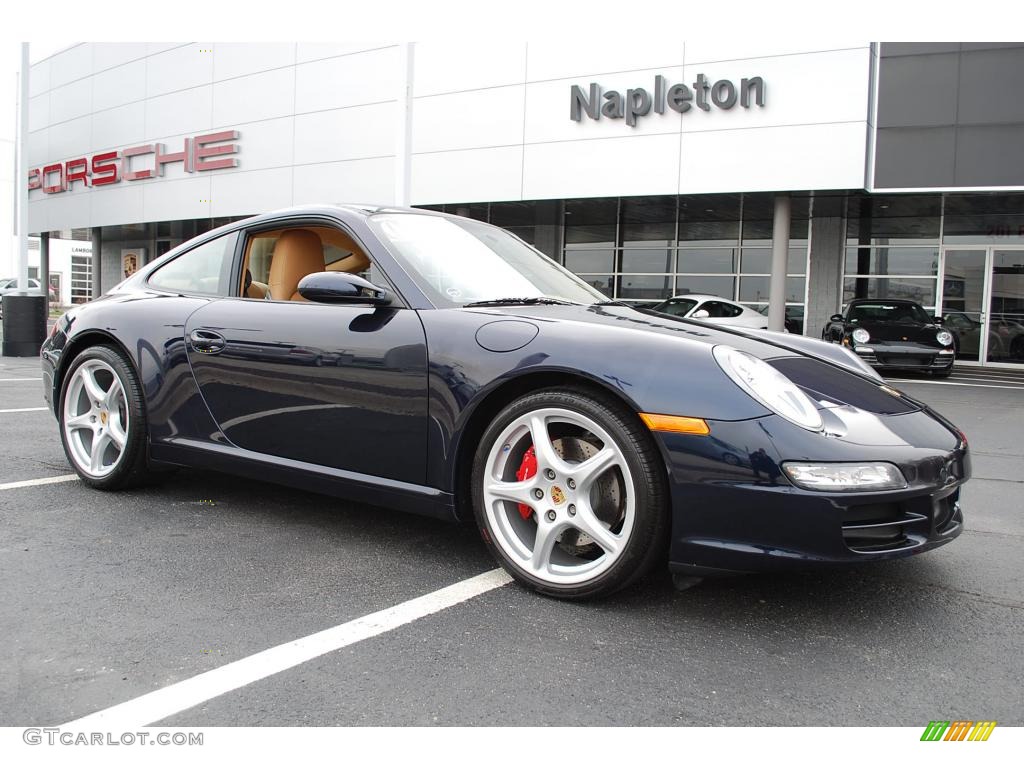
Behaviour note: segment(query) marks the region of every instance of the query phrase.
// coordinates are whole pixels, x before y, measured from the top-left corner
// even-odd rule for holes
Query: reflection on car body
[[[680,577],[854,563],[912,555],[947,544],[963,530],[960,487],[970,477],[970,455],[964,434],[930,408],[883,384],[850,349],[801,336],[719,325],[614,302],[507,231],[471,219],[410,209],[364,206],[308,206],[256,216],[202,235],[149,264],[100,299],[65,313],[42,348],[43,391],[53,409],[68,460],[87,484],[111,490],[147,480],[160,466],[202,466],[445,519],[473,521],[496,559],[523,585],[562,598],[593,598],[623,588],[649,572],[667,550],[668,567]]]

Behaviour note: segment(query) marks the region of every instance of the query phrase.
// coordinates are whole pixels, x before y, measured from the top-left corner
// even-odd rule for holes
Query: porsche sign
[[[233,129],[184,138],[181,150],[170,152],[163,143],[146,144],[115,151],[108,151],[51,164],[28,170],[28,190],[40,189],[46,194],[55,194],[73,190],[76,182],[85,187],[100,187],[124,181],[128,182],[162,176],[167,165],[181,162],[187,174],[237,166],[239,132]]]

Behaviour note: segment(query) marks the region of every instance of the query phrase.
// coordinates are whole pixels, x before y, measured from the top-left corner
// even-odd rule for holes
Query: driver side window
[[[369,257],[348,234],[334,227],[307,225],[297,225],[249,234],[245,247],[239,295],[245,298],[281,301],[306,301],[298,292],[298,283],[309,274],[325,271],[339,271],[362,276],[372,281],[375,270]]]

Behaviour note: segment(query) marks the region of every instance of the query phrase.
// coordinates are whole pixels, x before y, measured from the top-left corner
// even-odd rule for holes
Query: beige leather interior
[[[268,293],[269,287],[266,283],[259,282],[252,280],[246,289],[246,298],[265,299]]]
[[[270,268],[268,284],[271,297],[277,300],[305,301],[297,290],[299,282],[307,275],[324,270],[324,258],[323,245],[319,236],[307,229],[290,229],[283,232],[275,243]]]
[[[353,274],[364,272],[371,267],[371,261],[352,237],[338,228],[323,226],[309,226],[290,229],[282,229],[260,232],[247,241],[243,262],[243,276],[240,292],[245,298],[303,301],[297,291],[297,283],[307,274],[314,271],[337,271]],[[316,268],[312,269],[314,244],[310,235],[318,239],[319,254]],[[299,249],[305,249],[306,257],[294,256]],[[294,286],[287,295],[278,291],[288,291],[293,282]],[[275,277],[279,286],[274,288]],[[305,233],[294,237],[292,233]]]

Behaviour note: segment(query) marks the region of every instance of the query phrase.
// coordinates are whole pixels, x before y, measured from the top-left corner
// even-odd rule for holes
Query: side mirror
[[[308,301],[322,303],[386,305],[391,302],[387,291],[356,275],[340,272],[323,271],[307,275],[298,283],[298,293]]]
[[[691,314],[690,317],[694,319],[702,319],[709,318],[710,316],[709,312],[704,309],[699,309]]]
[[[844,319],[843,315],[839,314],[833,314],[830,318],[831,323],[832,322],[843,322]]]
[[[932,318],[934,323],[939,324],[943,324],[944,322],[944,318],[940,316],[935,316]]]

